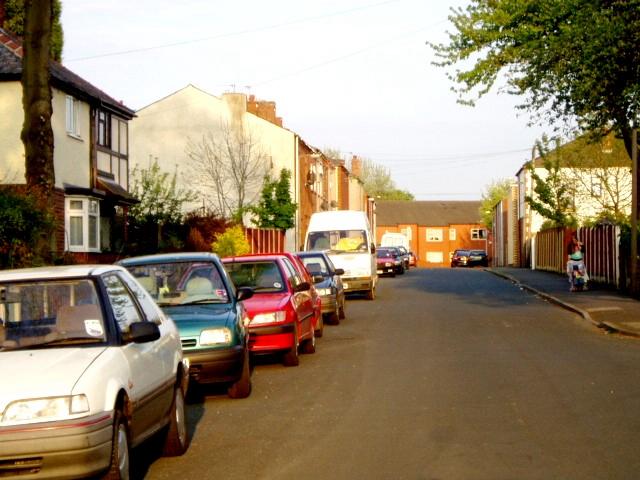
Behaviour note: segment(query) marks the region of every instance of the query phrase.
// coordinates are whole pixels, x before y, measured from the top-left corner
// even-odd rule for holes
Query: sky
[[[64,31],[63,65],[135,111],[191,84],[216,96],[235,91],[254,95],[261,100],[274,101],[285,128],[294,131],[313,147],[339,150],[347,159],[354,155],[371,160],[388,168],[397,187],[412,192],[417,200],[478,200],[492,181],[512,177],[530,157],[533,144],[546,130],[538,126],[530,127],[527,114],[514,108],[522,99],[492,91],[471,107],[459,105],[445,69],[434,66],[435,55],[426,42],[446,42],[451,7],[465,7],[466,0],[318,0],[309,3],[296,0],[184,0],[179,2],[164,0],[62,0],[62,23]]]

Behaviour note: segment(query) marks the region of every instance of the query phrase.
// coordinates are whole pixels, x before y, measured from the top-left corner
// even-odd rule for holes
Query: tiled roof
[[[481,201],[376,201],[376,221],[378,226],[394,226],[400,224],[415,224],[423,226],[439,226],[473,224],[481,224],[479,209]]]
[[[128,119],[135,117],[135,112],[77,75],[56,61],[50,61],[50,72],[52,85],[59,89],[93,105],[101,105]],[[0,28],[0,81],[7,80],[20,80],[22,73],[22,46],[21,41],[4,30]]]

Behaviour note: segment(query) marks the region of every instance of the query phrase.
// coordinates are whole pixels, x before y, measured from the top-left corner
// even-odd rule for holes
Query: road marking
[[[612,307],[601,307],[587,308],[586,310],[589,312],[596,312],[615,311],[621,311],[624,309],[623,308],[615,306],[610,306]]]

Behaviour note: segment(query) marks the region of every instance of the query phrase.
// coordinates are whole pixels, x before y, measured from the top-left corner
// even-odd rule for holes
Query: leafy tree
[[[545,225],[552,227],[577,226],[573,204],[573,190],[562,172],[563,167],[559,145],[559,141],[555,141],[556,148],[551,152],[548,141],[545,137],[542,141],[537,142],[537,147],[547,174],[543,177],[536,173],[535,162],[529,163],[527,167],[531,173],[534,184],[533,190],[536,195],[526,195],[525,199],[532,209],[548,220]]]
[[[290,184],[291,172],[287,169],[282,169],[278,180],[273,180],[267,176],[265,177],[260,201],[258,205],[250,210],[258,217],[254,222],[260,228],[274,228],[282,230],[286,230],[294,227],[295,223],[295,214],[297,206],[292,200],[290,192]]]
[[[222,233],[218,235],[212,246],[212,251],[220,257],[238,256],[246,254],[250,252],[250,246],[245,236],[243,229],[240,225],[236,225],[227,229]]]
[[[499,81],[506,81],[505,91],[525,97],[520,107],[532,113],[533,118],[577,122],[581,130],[600,136],[612,130],[623,139],[627,153],[632,156],[632,129],[637,126],[640,110],[640,0],[472,0],[468,7],[452,9],[450,18],[455,28],[447,44],[432,44],[439,59],[435,64],[448,68],[460,64],[464,66],[447,75],[455,82],[460,102],[469,104],[486,93]]]
[[[4,9],[5,19],[1,27],[13,33],[18,36],[25,36],[25,0],[0,0],[0,10]],[[59,62],[61,61],[63,48],[64,39],[62,26],[60,20],[62,8],[60,0],[53,0],[52,5],[52,20],[50,50],[50,57]],[[38,8],[46,9],[47,7],[43,2],[37,1]],[[28,5],[34,2],[32,0],[27,0]]]
[[[144,250],[152,250],[156,248],[171,247],[178,248],[180,242],[176,235],[167,235],[163,239],[163,228],[179,224],[182,219],[182,208],[184,204],[195,200],[196,196],[193,192],[177,188],[176,183],[176,172],[172,175],[163,171],[155,160],[148,169],[134,168],[131,175],[133,180],[131,190],[132,195],[141,201],[137,204],[132,206],[129,211],[132,234],[138,234],[137,241],[148,245]],[[155,241],[155,248],[149,245],[150,241]]]
[[[495,180],[485,187],[485,191],[482,195],[481,199],[480,208],[481,221],[490,231],[493,226],[493,209],[497,204],[510,195],[512,180],[508,179],[503,179],[501,180]]]
[[[211,194],[207,196],[212,208],[217,214],[241,224],[243,214],[254,202],[258,194],[261,182],[268,169],[266,156],[257,138],[252,133],[241,126],[221,123],[218,130],[207,132],[198,142],[189,138],[186,149],[195,182]]]
[[[399,200],[410,201],[414,200],[414,195],[407,191],[398,189],[395,184],[391,176],[389,169],[366,158],[362,163],[362,168],[361,179],[364,185],[365,190],[367,194],[379,200]]]

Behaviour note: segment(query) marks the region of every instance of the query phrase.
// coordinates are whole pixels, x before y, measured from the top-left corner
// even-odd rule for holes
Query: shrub
[[[240,226],[235,226],[228,228],[222,233],[218,235],[212,246],[212,251],[222,257],[236,256],[243,255],[250,252],[250,246],[245,236],[243,228]]]

